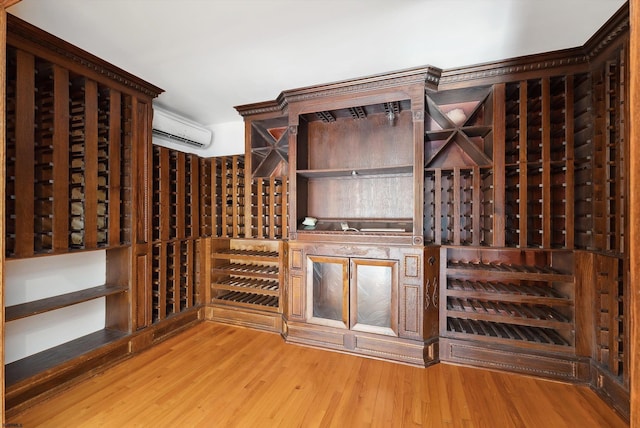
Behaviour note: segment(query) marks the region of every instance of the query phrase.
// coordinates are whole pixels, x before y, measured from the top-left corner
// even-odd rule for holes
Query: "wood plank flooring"
[[[358,427],[624,427],[625,423],[589,389],[522,376],[443,364],[424,369],[287,344],[279,335],[207,322],[186,331],[8,420],[25,428],[42,426],[55,427]]]

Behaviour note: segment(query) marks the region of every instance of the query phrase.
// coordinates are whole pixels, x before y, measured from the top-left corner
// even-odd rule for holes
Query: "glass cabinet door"
[[[351,286],[351,316],[350,327],[354,330],[397,336],[398,332],[397,294],[398,262],[393,260],[380,260],[352,259],[351,264],[353,279]]]
[[[349,322],[349,259],[345,258],[314,256],[309,256],[307,263],[307,294],[306,317],[308,322],[342,328],[348,328]]]

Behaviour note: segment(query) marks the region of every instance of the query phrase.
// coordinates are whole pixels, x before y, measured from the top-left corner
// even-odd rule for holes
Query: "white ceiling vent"
[[[158,107],[154,106],[153,110],[152,139],[154,144],[175,148],[179,150],[189,147],[193,149],[205,149],[211,144],[212,136],[212,131],[195,122],[183,117]]]

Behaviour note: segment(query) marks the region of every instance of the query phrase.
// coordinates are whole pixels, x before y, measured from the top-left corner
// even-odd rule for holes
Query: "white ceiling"
[[[9,12],[164,89],[157,103],[208,126],[242,120],[232,106],[275,99],[284,90],[428,64],[444,69],[565,48],[580,46],[623,5],[622,0],[201,0],[21,0]]]

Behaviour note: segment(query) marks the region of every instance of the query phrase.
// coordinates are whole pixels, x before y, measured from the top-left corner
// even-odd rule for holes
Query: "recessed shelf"
[[[397,166],[393,166],[370,168],[360,168],[350,169],[352,168],[302,170],[297,170],[297,174],[302,177],[311,178],[328,178],[351,177],[355,178],[379,175],[406,174],[411,174],[413,171],[413,165],[399,165]]]
[[[99,349],[127,336],[127,333],[121,331],[110,329],[103,329],[95,332],[16,361],[5,365],[5,380],[7,388],[33,376],[72,360],[83,355]]]
[[[5,312],[5,321],[8,322],[58,309],[95,299],[128,291],[128,287],[119,286],[101,285],[87,289],[56,296],[16,305],[6,307]]]

